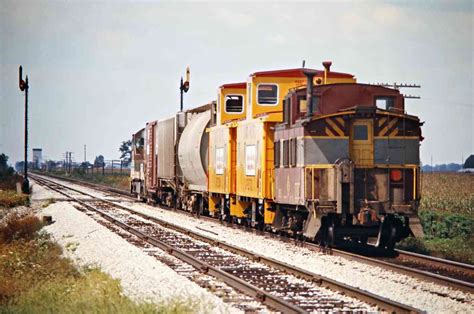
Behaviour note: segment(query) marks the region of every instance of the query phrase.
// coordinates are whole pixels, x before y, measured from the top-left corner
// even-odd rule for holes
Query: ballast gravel
[[[140,212],[175,224],[193,231],[251,251],[258,254],[290,264],[329,278],[401,303],[406,304],[430,313],[474,313],[474,295],[418,279],[378,267],[368,265],[341,257],[328,255],[297,246],[292,243],[287,243],[268,237],[254,234],[238,229],[229,228],[215,222],[201,220],[179,212],[139,203],[123,202],[122,204]],[[72,183],[61,181],[62,184],[73,187],[88,193],[98,194],[98,191]]]
[[[73,260],[80,266],[96,266],[113,277],[120,280],[125,294],[135,300],[161,303],[176,300],[190,300],[194,302],[198,299],[196,311],[202,313],[215,312],[219,313],[236,312],[236,309],[228,307],[224,302],[217,297],[186,278],[178,274],[170,268],[95,221],[84,213],[79,211],[70,202],[58,202],[48,206],[41,211],[41,215],[49,215],[53,217],[54,223],[44,228],[64,249],[65,255]]]
[[[323,254],[291,243],[287,243],[271,238],[223,226],[216,222],[205,221],[169,210],[136,203],[128,203],[128,206],[142,213],[162,219],[193,231],[238,247],[244,248],[261,255],[281,261],[329,278],[401,303],[406,304],[430,313],[474,313],[474,302],[473,295],[464,292],[421,280],[388,270],[339,257]]]

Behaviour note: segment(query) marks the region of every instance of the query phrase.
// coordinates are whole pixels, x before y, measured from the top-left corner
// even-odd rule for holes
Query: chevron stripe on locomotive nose
[[[378,120],[378,129],[379,131],[378,136],[396,136],[398,133],[398,123],[399,119],[395,117],[383,117]]]
[[[325,121],[326,126],[325,127],[325,131],[326,135],[336,137],[340,137],[345,136],[346,131],[345,130],[345,124],[344,120],[340,117],[332,117],[330,118],[326,118]]]

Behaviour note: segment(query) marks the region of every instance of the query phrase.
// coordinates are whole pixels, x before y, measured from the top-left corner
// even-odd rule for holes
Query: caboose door
[[[356,166],[373,166],[374,160],[373,133],[373,121],[368,119],[362,119],[358,120],[354,120],[351,127],[350,138],[350,155],[352,159]]]

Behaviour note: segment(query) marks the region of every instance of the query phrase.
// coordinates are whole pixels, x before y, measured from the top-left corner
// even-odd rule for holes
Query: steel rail
[[[378,259],[333,248],[329,250],[330,254],[367,264],[368,265],[380,267],[399,273],[420,279],[428,282],[432,282],[470,293],[474,293],[474,284],[470,282],[465,281],[427,271],[396,264],[388,261],[383,261]],[[396,250],[400,257],[406,256],[408,258],[418,260],[423,263],[430,263],[453,272],[474,272],[474,265],[471,265],[421,254],[400,250]],[[121,195],[125,195],[130,197],[130,193],[126,191],[88,182],[52,175],[51,177],[62,180],[116,193]],[[320,251],[320,247],[316,244],[308,242],[294,241],[298,244],[314,250]],[[201,216],[200,219],[217,222],[216,218]],[[238,228],[247,229],[247,227],[232,224]],[[275,236],[269,232],[264,234]],[[182,213],[188,214],[186,211]]]
[[[472,283],[445,276],[426,271],[408,267],[390,262],[380,260],[373,258],[336,249],[331,249],[331,254],[367,264],[369,265],[376,266],[413,277],[427,281],[432,282],[470,293],[474,293],[474,284]],[[316,247],[316,245],[311,243],[304,244],[309,247],[313,246]]]
[[[394,250],[402,257],[406,257],[414,260],[418,260],[422,262],[428,262],[443,268],[449,269],[453,271],[459,271],[474,272],[474,265],[463,263],[445,259],[416,253],[398,249]]]
[[[168,222],[161,219],[144,214],[126,206],[97,197],[90,194],[47,179],[42,179],[64,187],[71,190],[99,200],[122,209],[166,227],[193,237],[197,239],[214,245],[240,255],[250,258],[291,274],[312,281],[318,285],[347,295],[366,302],[370,304],[375,304],[383,310],[388,312],[403,313],[418,313],[423,312],[418,309],[374,294],[331,279],[305,270],[252,252],[217,240],[195,232],[185,228]]]
[[[63,195],[71,200],[80,204],[90,210],[97,213],[103,218],[115,225],[145,241],[152,245],[161,249],[171,255],[177,258],[201,271],[217,278],[232,287],[258,300],[268,306],[284,313],[307,313],[302,309],[292,304],[250,284],[239,278],[208,264],[179,249],[177,249],[154,237],[150,236],[127,224],[109,215],[103,211],[93,206],[82,200],[68,194],[56,188],[51,186],[51,182],[56,185],[62,186],[74,191],[89,195],[92,199],[96,199],[114,206],[121,207],[114,203],[91,195],[87,193],[50,181],[43,179],[39,179],[35,175],[32,179],[54,191]]]

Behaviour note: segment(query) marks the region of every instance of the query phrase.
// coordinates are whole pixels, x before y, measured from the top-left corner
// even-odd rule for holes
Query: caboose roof
[[[255,72],[249,76],[256,77],[305,77],[303,71],[311,71],[316,73],[316,76],[324,76],[324,71],[320,70],[311,69],[305,68],[296,68],[292,69],[285,69],[279,70],[265,71]],[[354,75],[346,73],[336,72],[330,71],[326,74],[331,78],[353,78]]]
[[[242,89],[246,89],[246,83],[244,82],[240,82],[238,83],[230,83],[221,85],[219,88],[227,88]]]

